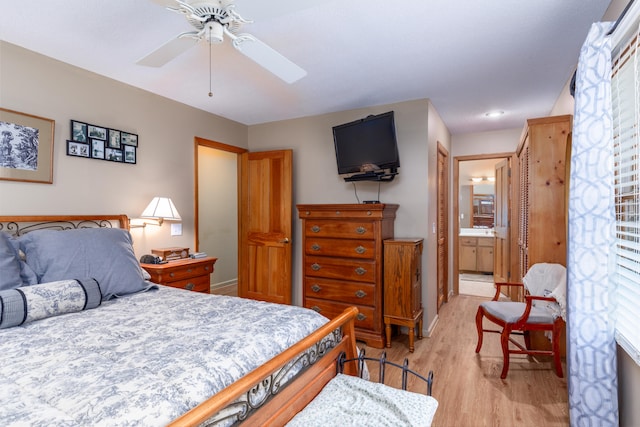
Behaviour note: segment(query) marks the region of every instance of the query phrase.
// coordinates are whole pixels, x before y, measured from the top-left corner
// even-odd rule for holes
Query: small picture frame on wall
[[[91,139],[91,157],[95,159],[99,159],[104,160],[105,158],[105,142],[104,140],[96,139]]]
[[[67,140],[67,155],[71,156],[80,157],[84,157],[88,158],[90,155],[89,144],[85,143]]]
[[[125,145],[123,146],[124,154],[124,162],[126,163],[135,164],[136,162],[136,146]]]
[[[88,137],[93,138],[105,140],[107,139],[107,129],[105,128],[93,125],[88,125]]]
[[[121,133],[119,130],[109,129],[108,132],[108,147],[112,148],[116,148],[120,149],[121,147]]]
[[[71,140],[79,142],[88,142],[88,135],[87,124],[79,121],[71,120]]]
[[[121,140],[122,144],[128,145],[136,147],[138,146],[138,135],[136,134],[129,133],[125,132],[121,132]]]
[[[109,161],[118,162],[122,162],[123,160],[123,152],[121,149],[117,149],[106,147],[105,150],[105,159]]]

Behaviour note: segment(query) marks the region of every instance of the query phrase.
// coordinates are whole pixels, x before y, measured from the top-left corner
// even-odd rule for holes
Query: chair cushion
[[[489,301],[481,304],[481,305],[487,313],[507,323],[515,323],[523,314],[527,303],[504,301]],[[552,312],[543,308],[533,306],[527,323],[537,324],[548,323],[550,324],[554,322],[554,317]]]

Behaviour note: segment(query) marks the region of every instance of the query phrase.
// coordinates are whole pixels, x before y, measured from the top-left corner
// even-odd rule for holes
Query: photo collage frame
[[[71,130],[70,128],[71,139],[67,141],[67,155],[72,156],[89,158],[129,164],[137,164],[138,135],[124,131],[91,124],[75,120],[71,120]]]

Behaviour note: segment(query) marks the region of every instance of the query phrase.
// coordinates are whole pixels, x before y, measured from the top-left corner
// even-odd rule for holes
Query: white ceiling
[[[248,125],[429,97],[452,134],[522,127],[526,118],[546,116],[573,72],[582,43],[592,22],[601,20],[610,0],[384,0],[275,0],[269,3],[259,0],[236,0],[237,10],[246,19],[260,19],[241,30],[251,33],[306,70],[309,75],[289,86],[233,49],[228,42],[213,47],[213,97],[209,97],[209,49],[204,41],[159,69],[137,66],[135,62],[181,32],[192,30],[185,18],[149,0],[0,0],[0,39],[175,100]],[[499,120],[487,120],[484,112],[498,109],[506,112]]]

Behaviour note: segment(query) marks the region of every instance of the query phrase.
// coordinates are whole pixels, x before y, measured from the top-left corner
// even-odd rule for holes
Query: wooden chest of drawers
[[[214,270],[214,265],[218,258],[207,257],[198,259],[185,259],[173,261],[163,264],[140,264],[151,276],[151,281],[159,284],[205,293],[210,293],[210,275]]]
[[[303,237],[303,302],[304,306],[315,310],[329,318],[333,318],[349,306],[355,306],[360,310],[356,321],[356,338],[373,347],[383,348],[385,344],[385,336],[383,324],[383,239],[393,238],[395,214],[399,205],[383,204],[331,204],[327,205],[298,205],[299,216],[302,221]]]

